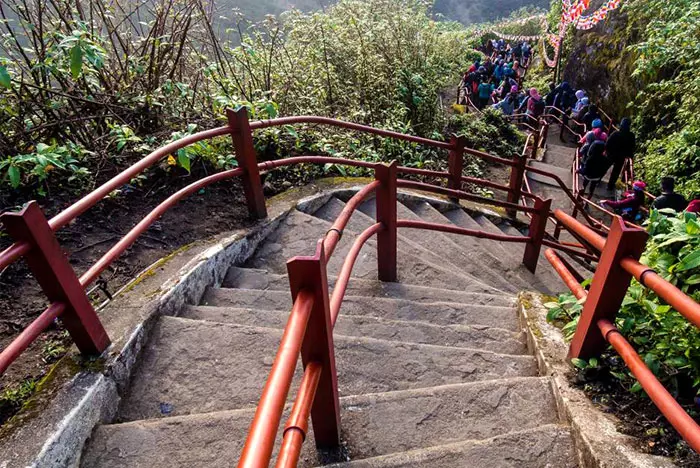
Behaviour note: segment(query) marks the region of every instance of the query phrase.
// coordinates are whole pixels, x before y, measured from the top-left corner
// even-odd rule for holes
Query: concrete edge
[[[121,395],[127,388],[134,368],[158,318],[163,315],[177,315],[186,303],[198,303],[208,286],[217,286],[221,284],[230,265],[244,263],[255,251],[261,241],[271,233],[293,208],[308,212],[315,211],[337,193],[356,192],[361,186],[362,181],[357,179],[327,179],[301,188],[293,189],[268,200],[268,217],[250,228],[222,234],[214,238],[181,248],[153,264],[123,288],[115,299],[100,310],[99,314],[112,340],[112,344],[103,357],[86,365],[77,364],[81,360],[75,348],[58,363],[64,363],[60,376],[55,379],[52,390],[39,398],[37,394],[30,400],[32,408],[28,415],[23,414],[17,425],[7,432],[0,445],[0,468],[21,466],[42,468],[78,467],[83,447],[97,425],[110,422],[116,415]]]
[[[668,458],[646,454],[639,451],[639,439],[620,433],[617,428],[621,422],[614,416],[603,412],[579,389],[570,384],[568,376],[571,372],[567,357],[568,347],[560,330],[546,322],[547,309],[543,305],[543,296],[539,293],[523,291],[518,296],[518,312],[522,327],[526,333],[528,348],[535,356],[541,376],[550,376],[560,420],[570,426],[580,466],[584,468],[669,468],[677,466]]]

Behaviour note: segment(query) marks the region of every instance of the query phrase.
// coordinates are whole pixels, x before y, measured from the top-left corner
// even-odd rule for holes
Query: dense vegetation
[[[271,17],[249,28],[235,28],[222,38],[214,31],[207,6],[199,0],[171,0],[154,3],[138,12],[149,21],[140,21],[120,3],[19,3],[4,1],[0,13],[6,18],[0,65],[0,147],[4,205],[16,204],[33,195],[87,187],[162,143],[223,120],[224,108],[246,106],[254,119],[297,114],[326,115],[441,139],[448,120],[440,100],[440,92],[455,80],[471,56],[467,52],[473,37],[462,25],[431,20],[429,2],[417,0],[342,0],[324,12],[306,13],[293,9],[278,20]],[[417,166],[440,164],[434,153],[414,146],[312,128],[302,132],[287,127],[258,133],[256,143],[264,158],[302,153],[342,155],[374,160],[397,158],[402,163]],[[190,171],[199,159],[218,168],[234,164],[227,138],[208,144],[201,144],[179,154],[158,170],[167,172]]]
[[[696,39],[700,34],[700,4],[693,0],[631,0],[624,3],[621,9],[591,31],[571,32],[569,36],[566,73],[565,77],[579,86],[589,89],[605,109],[618,116],[633,115],[635,129],[640,137],[641,145],[636,164],[639,174],[654,191],[658,191],[660,177],[671,174],[678,179],[681,191],[688,197],[700,191],[700,120],[697,110],[700,93],[700,79],[697,72],[700,61],[700,51]]]

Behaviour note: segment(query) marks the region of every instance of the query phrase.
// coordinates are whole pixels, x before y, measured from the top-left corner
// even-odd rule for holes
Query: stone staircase
[[[558,278],[542,260],[535,276],[521,266],[524,246],[437,232],[403,229],[399,230],[398,283],[376,282],[376,243],[370,239],[358,258],[334,333],[340,396],[343,447],[334,453],[317,453],[311,430],[298,466],[387,467],[576,467],[577,461],[569,429],[559,417],[550,379],[539,375],[536,359],[529,352],[515,306],[517,292],[525,288],[551,293],[562,289]],[[320,210],[310,214],[293,209],[244,266],[231,266],[221,287],[208,289],[200,304],[188,306],[177,316],[164,316],[157,323],[114,422],[97,427],[81,458],[82,467],[232,467],[237,461],[292,304],[286,274],[286,261],[293,256],[310,254],[345,204],[333,197]],[[425,199],[404,194],[398,207],[398,218],[428,220],[508,234],[522,234],[506,221],[443,203],[429,205]],[[374,200],[369,200],[354,214],[327,268],[331,285],[357,233],[374,223]],[[293,399],[302,373],[300,363],[289,396]]]

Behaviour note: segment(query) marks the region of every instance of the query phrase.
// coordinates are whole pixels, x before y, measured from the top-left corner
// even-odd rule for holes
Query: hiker
[[[588,132],[579,140],[579,144],[585,144],[588,135],[591,134],[594,136],[595,140],[605,142],[607,141],[608,137],[607,133],[602,130],[603,124],[600,119],[597,119],[591,123],[592,129]]]
[[[558,86],[556,90],[556,94],[554,102],[554,106],[566,114],[575,102],[575,95],[568,82],[564,81]]]
[[[593,198],[594,193],[597,186],[606,173],[610,165],[605,153],[605,143],[600,140],[594,140],[590,145],[584,158],[584,163],[582,172],[583,178],[583,183],[581,192],[585,194],[586,187],[590,186],[589,198]]]
[[[518,83],[514,79],[510,77],[506,77],[501,84],[498,89],[498,95],[500,99],[504,99],[508,93],[514,86],[519,89]],[[520,105],[518,102],[518,107]]]
[[[539,94],[536,88],[531,88],[527,97],[520,107],[519,111],[524,107],[526,108],[526,112],[528,123],[534,127],[538,126],[539,117],[543,115],[545,109],[545,105],[544,101]]]
[[[589,131],[593,128],[592,123],[597,120],[601,122],[601,128],[602,126],[602,118],[598,112],[597,106],[591,103],[588,110],[580,122],[585,125],[585,131]]]
[[[496,109],[500,109],[503,114],[508,115],[513,115],[514,111],[519,104],[519,95],[517,86],[511,86],[510,92],[499,102],[493,105],[492,108]]]
[[[468,73],[476,72],[481,65],[480,64],[480,58],[477,58],[475,61],[468,70]]]
[[[606,152],[613,165],[607,187],[610,191],[614,190],[617,181],[619,177],[625,162],[627,159],[632,160],[635,152],[636,142],[634,133],[630,131],[631,119],[624,117],[621,122],[619,130],[615,131],[610,135],[606,144]]]
[[[579,114],[585,105],[586,106],[588,103],[588,99],[584,90],[578,90],[574,93],[577,100],[575,104],[572,109],[572,114]],[[586,101],[584,102],[584,98]]]
[[[478,108],[483,109],[487,105],[492,93],[494,90],[494,86],[488,82],[488,79],[484,78],[478,88]]]
[[[556,95],[556,88],[554,83],[549,83],[549,91],[546,95],[544,99],[545,99],[545,103],[547,107],[551,107],[554,106],[554,102]]]
[[[523,61],[526,67],[530,65],[529,64],[531,56],[531,48],[528,42],[524,41],[522,47],[522,53]]]
[[[504,63],[505,63],[503,59],[500,59],[495,67],[493,72],[493,76],[499,83],[503,80],[504,76]]]
[[[682,195],[675,192],[675,179],[672,177],[663,177],[661,180],[661,186],[662,194],[656,198],[652,207],[658,210],[670,208],[677,212],[681,212],[688,207],[688,202]]]
[[[633,189],[631,193],[627,193],[625,198],[618,201],[606,200],[602,200],[601,203],[603,206],[607,206],[611,208],[621,215],[623,219],[630,221],[637,221],[640,214],[640,209],[643,205],[645,197],[644,191],[646,188],[646,183],[642,181],[635,181],[633,184]]]
[[[580,166],[578,170],[580,174],[584,173],[590,147],[596,140],[594,132],[589,132],[584,135],[584,141],[582,146],[578,149],[580,161]]]

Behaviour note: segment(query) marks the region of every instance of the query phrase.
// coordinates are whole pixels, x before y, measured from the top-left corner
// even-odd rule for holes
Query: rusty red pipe
[[[173,194],[160,204],[137,224],[88,270],[80,277],[80,282],[83,287],[86,287],[99,277],[102,272],[117,258],[136,241],[137,238],[168,210],[183,198],[213,183],[231,178],[239,175],[243,173],[243,169],[233,169],[209,176],[187,186]]]
[[[567,267],[555,251],[551,249],[547,249],[544,254],[546,258],[550,263],[556,272],[561,278],[577,299],[582,299],[586,297],[587,293]]]
[[[318,362],[313,361],[307,365],[299,388],[298,394],[285,427],[283,434],[283,441],[275,468],[296,468],[301,452],[302,447],[308,432],[308,421],[322,372],[322,365]]]
[[[260,468],[268,466],[272,453],[275,438],[299,356],[314,300],[314,295],[303,289],[298,294],[293,306],[279,346],[277,354],[264,388],[252,422],[248,432],[248,436],[238,464],[238,468]]]
[[[0,354],[0,375],[4,374],[5,370],[12,364],[23,351],[27,349],[36,338],[53,323],[53,321],[63,313],[65,309],[65,304],[57,302],[52,304],[16,337]]]
[[[352,215],[359,205],[367,199],[381,184],[379,181],[375,180],[362,188],[349,200],[331,227],[326,235],[324,244],[326,260],[330,258],[338,243]]]
[[[525,236],[513,236],[504,234],[500,235],[478,230],[474,230],[460,227],[459,226],[413,220],[397,220],[397,227],[406,228],[412,228],[428,230],[465,235],[473,237],[516,243],[527,243],[530,238]]]
[[[598,327],[605,338],[623,359],[627,366],[650,398],[670,423],[696,452],[700,453],[700,427],[687,413],[657,379],[627,340],[620,334],[618,330],[609,320],[602,319],[597,322]]]
[[[567,253],[571,255],[578,256],[590,261],[594,262],[598,262],[599,258],[598,257],[587,252],[584,252],[561,244],[547,239],[543,239],[542,244],[548,247]]]
[[[1,271],[11,264],[13,263],[23,256],[31,250],[30,244],[23,242],[16,242],[6,249],[0,253],[0,271]]]
[[[554,210],[554,215],[558,221],[562,224],[569,230],[573,232],[579,236],[598,251],[602,251],[605,245],[605,238],[604,238],[571,216],[559,209]]]
[[[356,238],[347,255],[342,266],[334,287],[329,303],[331,325],[333,326],[337,320],[342,302],[345,295],[351,274],[357,258],[363,246],[369,239],[383,228],[382,223],[376,223],[365,230]]]
[[[700,305],[687,295],[675,286],[661,277],[652,269],[631,258],[625,258],[620,261],[621,267],[636,278],[641,284],[655,292],[660,297],[668,304],[680,313],[697,327],[700,328]]]

